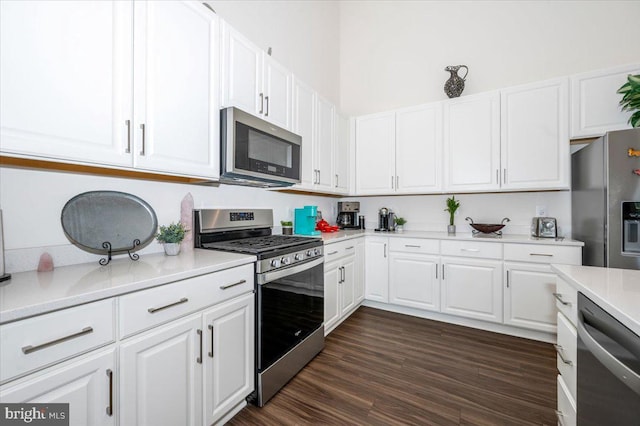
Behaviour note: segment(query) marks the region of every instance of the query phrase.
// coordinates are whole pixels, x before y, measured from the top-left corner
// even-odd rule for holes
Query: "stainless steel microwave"
[[[242,185],[266,187],[290,186],[300,182],[301,146],[303,140],[300,136],[265,121],[259,118],[233,107],[221,109],[221,182]]]

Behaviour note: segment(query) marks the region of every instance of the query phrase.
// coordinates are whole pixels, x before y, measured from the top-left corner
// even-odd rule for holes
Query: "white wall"
[[[466,64],[470,69],[464,95],[595,69],[640,62],[638,43],[640,39],[640,1],[397,1],[340,1],[340,89],[342,110],[350,116],[378,112],[447,98],[442,88],[449,75],[444,69],[448,65]]]
[[[9,273],[36,269],[39,257],[44,252],[49,252],[53,257],[55,266],[96,261],[101,257],[87,253],[72,245],[63,232],[60,221],[61,210],[66,202],[75,195],[88,191],[105,190],[123,191],[138,196],[150,204],[157,214],[159,224],[167,224],[180,220],[180,205],[187,193],[192,193],[195,208],[241,208],[246,207],[274,209],[274,221],[279,226],[280,220],[293,220],[293,209],[308,205],[317,205],[327,220],[333,216],[336,203],[334,198],[281,193],[262,189],[223,185],[216,187],[159,182],[55,172],[0,168],[0,207],[3,211],[6,268]],[[155,242],[140,253],[161,252],[163,248]]]
[[[339,9],[337,1],[254,1],[215,1],[208,1],[220,16],[265,51],[271,46],[273,50],[272,57],[293,72],[296,76],[309,85],[334,104],[339,105],[340,98],[339,89]]]
[[[503,230],[504,234],[529,234],[532,217],[536,216],[536,206],[547,206],[547,215],[558,219],[559,235],[570,237],[571,231],[570,191],[559,191],[557,192],[498,193],[488,194],[456,194],[456,200],[460,200],[460,207],[456,215],[455,222],[458,233],[470,233],[472,229],[464,219],[468,216],[478,223],[499,223],[505,216],[511,220]],[[412,230],[446,232],[446,228],[449,223],[449,215],[446,211],[446,199],[452,195],[424,195],[418,196],[370,197],[355,197],[343,199],[360,201],[362,214],[366,217],[366,229],[377,229],[378,210],[382,207],[390,208],[396,215],[407,219],[405,230]]]

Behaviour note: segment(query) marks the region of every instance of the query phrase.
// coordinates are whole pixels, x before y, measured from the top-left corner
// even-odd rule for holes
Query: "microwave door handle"
[[[581,339],[589,351],[614,375],[640,397],[640,375],[628,367],[609,352],[595,340],[585,327],[584,315],[581,313],[578,323],[578,335]],[[624,381],[621,377],[625,377]]]
[[[262,273],[257,275],[257,280],[259,285],[264,285],[281,278],[287,276],[299,273],[310,269],[324,263],[324,258],[319,258],[303,264],[298,265],[284,269],[271,272]]]

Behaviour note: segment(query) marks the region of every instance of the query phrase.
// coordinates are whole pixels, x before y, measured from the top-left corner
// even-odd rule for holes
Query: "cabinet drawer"
[[[565,316],[572,324],[575,327],[577,323],[577,290],[561,278],[557,276],[556,283],[556,291],[554,295],[556,299],[556,306],[560,312],[562,312]]]
[[[327,244],[324,249],[325,262],[330,262],[335,260],[346,256],[355,254],[355,248],[358,240],[349,240],[335,243]]]
[[[504,244],[504,256],[505,260],[521,261],[551,264],[551,263],[564,264],[580,265],[582,260],[582,251],[581,247],[528,244]]]
[[[254,264],[243,266],[188,279],[119,297],[120,315],[119,331],[122,338],[202,309],[214,304],[253,290],[254,282]]]
[[[441,254],[444,256],[458,256],[479,258],[502,259],[502,244],[498,243],[492,243],[469,241],[445,241],[447,240],[441,242]]]
[[[0,382],[4,382],[10,379],[69,358],[114,341],[114,299],[109,299],[30,318],[0,326],[0,339],[2,343],[0,351]]]
[[[390,251],[399,252],[419,253],[434,254],[439,254],[440,250],[440,244],[439,240],[408,238],[389,238]]]
[[[557,394],[558,412],[559,420],[558,424],[565,426],[576,426],[577,422],[577,412],[575,399],[570,395],[562,376],[558,374],[557,379]]]
[[[556,348],[557,352],[557,367],[565,382],[571,394],[575,400],[577,384],[577,333],[576,329],[560,311],[557,315],[557,344]]]

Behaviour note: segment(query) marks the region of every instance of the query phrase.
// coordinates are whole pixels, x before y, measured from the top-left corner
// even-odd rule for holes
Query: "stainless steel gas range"
[[[271,209],[208,209],[194,211],[194,236],[196,248],[252,254],[257,256],[255,281],[256,303],[256,391],[250,398],[251,402],[261,407],[324,348],[324,296],[323,245],[321,239],[315,238],[279,235],[272,235],[273,213]]]

